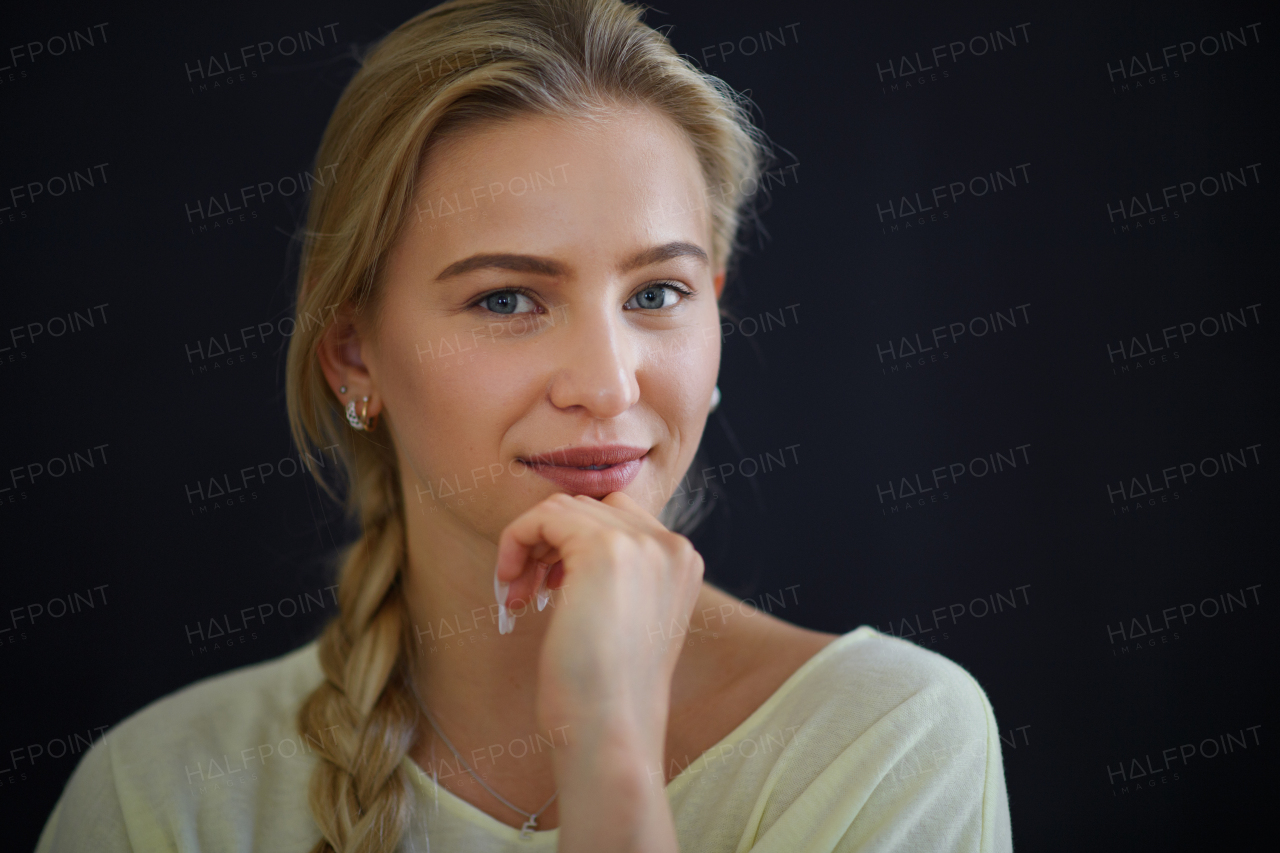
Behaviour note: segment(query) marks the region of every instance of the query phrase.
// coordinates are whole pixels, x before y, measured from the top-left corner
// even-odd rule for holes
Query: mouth
[[[582,494],[599,499],[615,491],[620,491],[632,482],[639,473],[649,450],[645,448],[621,445],[602,445],[604,446],[560,448],[554,451],[520,458],[522,462],[544,478],[556,484],[570,494]]]

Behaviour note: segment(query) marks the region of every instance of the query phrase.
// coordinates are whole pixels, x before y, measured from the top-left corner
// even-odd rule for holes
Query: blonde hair
[[[417,650],[399,581],[405,557],[405,518],[395,450],[383,430],[369,435],[350,430],[318,364],[317,349],[326,325],[300,321],[333,314],[340,305],[376,322],[380,265],[408,218],[420,162],[430,146],[475,124],[532,114],[580,118],[618,104],[646,105],[669,117],[692,141],[706,184],[714,266],[728,266],[735,252],[739,225],[768,152],[743,103],[723,82],[699,71],[676,53],[665,37],[641,21],[642,10],[618,0],[450,0],[400,25],[368,53],[336,105],[317,154],[316,167],[333,171],[332,179],[314,188],[302,241],[297,297],[298,324],[287,355],[287,403],[292,434],[300,449],[337,447],[349,517],[358,521],[363,535],[340,553],[339,613],[319,638],[319,658],[326,680],[306,700],[297,717],[300,732],[337,731],[337,737],[316,751],[320,759],[310,784],[309,803],[324,838],[313,851],[393,851],[405,832],[412,812],[412,787],[402,762],[415,742],[419,719],[408,681]],[[323,490],[334,496],[334,490],[312,466]]]

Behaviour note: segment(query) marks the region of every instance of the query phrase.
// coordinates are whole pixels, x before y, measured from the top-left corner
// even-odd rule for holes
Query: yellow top
[[[774,694],[721,742],[687,764],[666,787],[681,850],[691,853],[826,853],[830,851],[1011,851],[1011,832],[998,729],[986,695],[968,672],[942,656],[863,626],[839,637],[800,667]],[[314,745],[327,733],[298,734],[294,718],[303,699],[322,679],[314,642],[279,658],[203,680],[153,703],[116,726],[83,756],[43,829],[36,853],[143,851],[308,851],[321,838],[307,805],[307,786],[315,762]],[[405,757],[417,794],[414,822],[399,849],[405,852],[555,851],[559,830],[538,831],[529,839],[432,782],[431,776]],[[529,749],[547,748],[556,736],[530,740]]]

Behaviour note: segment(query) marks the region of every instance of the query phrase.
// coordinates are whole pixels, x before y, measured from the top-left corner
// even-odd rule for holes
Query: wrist
[[[573,750],[556,752],[555,772],[560,792],[558,811],[561,829],[559,850],[563,853],[610,851],[676,851],[674,823],[666,794],[661,751],[656,755],[625,732],[617,732],[611,737],[604,737],[592,744],[578,742]]]
[[[661,754],[664,748],[670,708],[669,691],[653,689],[644,691],[641,699],[633,698],[638,691],[616,691],[603,696],[585,697],[559,701],[554,708],[540,707],[538,717],[543,728],[557,728],[566,732],[566,749],[557,752],[566,759],[588,757],[599,752],[624,756],[630,753],[642,755],[654,752]]]
[[[666,721],[641,723],[620,714],[612,714],[589,721],[579,720],[565,726],[565,746],[555,750],[553,762],[557,775],[566,774],[566,780],[579,775],[589,781],[608,779],[625,786],[633,775],[643,779],[645,766],[660,765],[664,752]]]

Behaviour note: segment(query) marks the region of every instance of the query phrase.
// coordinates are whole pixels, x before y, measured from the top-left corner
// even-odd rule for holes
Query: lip
[[[541,476],[573,494],[582,494],[598,499],[627,487],[639,473],[648,452],[647,448],[622,445],[602,445],[565,448],[521,458],[523,462]],[[606,465],[610,467],[595,470],[583,470],[583,466]]]

